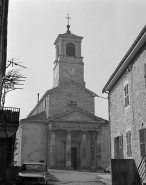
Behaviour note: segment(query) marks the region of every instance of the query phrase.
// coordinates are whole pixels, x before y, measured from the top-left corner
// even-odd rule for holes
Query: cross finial
[[[69,17],[69,13],[68,12],[66,19],[68,19],[68,26],[69,24],[69,19],[72,19]]]
[[[69,19],[72,19],[69,17],[69,13],[68,12],[66,19],[68,19],[68,23],[67,28],[68,29],[67,32],[69,35],[71,33],[69,29],[70,27],[69,23]]]

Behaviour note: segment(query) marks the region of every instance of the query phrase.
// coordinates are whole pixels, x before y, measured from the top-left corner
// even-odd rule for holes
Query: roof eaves
[[[119,77],[116,79],[115,80],[113,85],[112,84],[110,88],[109,86],[115,77],[117,73],[118,74],[119,71],[123,65],[124,64],[127,62],[127,63],[128,64],[124,66],[128,66],[128,65],[131,61],[126,62],[128,61],[127,60],[130,55],[134,49],[135,49],[138,44],[142,39],[143,37],[144,39],[144,34],[146,34],[145,31],[146,33],[146,24],[134,42],[130,48],[121,61],[111,76],[104,87],[102,91],[102,93],[104,93],[110,91],[110,90],[112,87],[118,79]]]
[[[30,116],[33,111],[34,113],[34,111],[42,101],[47,95],[53,93],[54,90],[58,88],[59,87],[56,87],[51,89],[46,91],[45,93],[39,101],[28,115],[27,117],[29,117]]]
[[[82,41],[83,37],[72,34],[65,33],[63,34],[59,34],[56,39],[54,43],[54,45],[56,45],[60,37],[68,37],[66,36],[73,37],[77,37],[81,39]]]
[[[72,109],[66,111],[53,116],[48,118],[46,121],[46,122],[51,121],[55,121],[55,119],[62,117],[73,112],[78,111],[83,113],[96,120],[97,121],[101,121],[103,123],[108,123],[108,120],[102,119],[104,118],[96,117],[98,116],[91,114],[93,113],[88,112],[85,110],[79,107],[76,107]]]
[[[57,89],[62,88],[64,86],[68,85],[70,82],[74,84],[80,88],[91,94],[91,95],[95,97],[96,95],[97,97],[99,96],[95,93],[82,86],[77,83],[73,81],[69,81],[65,83],[60,86],[58,86],[49,90],[46,91],[46,92],[39,101],[28,115],[27,117],[30,117],[32,115],[30,114],[34,112],[34,111],[42,101],[47,95],[52,93]]]
[[[73,83],[82,89],[89,93],[95,97],[96,95],[97,97],[99,96],[95,93],[86,88],[79,84],[74,81],[71,82]]]

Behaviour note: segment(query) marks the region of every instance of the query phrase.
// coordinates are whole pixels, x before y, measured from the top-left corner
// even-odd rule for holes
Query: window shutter
[[[129,105],[129,93],[127,96],[127,105]]]
[[[125,108],[127,105],[127,97],[125,97]]]
[[[144,76],[146,79],[146,64],[144,64]]]
[[[123,135],[119,136],[119,158],[122,159],[123,159]]]
[[[127,156],[129,156],[129,158],[132,154],[131,145],[131,131],[129,131],[126,133],[127,141]]]
[[[127,141],[127,156],[129,156],[129,132],[126,133]]]
[[[114,141],[114,149],[115,159],[117,159],[117,138],[115,138]]]
[[[145,83],[145,87],[146,85],[146,64],[144,64],[144,73]]]
[[[145,129],[141,129],[139,130],[140,144],[140,150],[141,156],[142,158],[145,154]]]
[[[124,88],[124,95],[125,97],[124,96],[125,100],[125,108],[126,106],[126,85]]]
[[[115,140],[115,148],[114,146],[115,150],[115,159],[119,159],[119,137],[116,137]]]
[[[130,101],[129,96],[129,85],[127,84],[124,88],[125,94],[124,92],[125,96],[125,107],[129,105],[130,102],[129,99]]]
[[[132,156],[131,143],[131,130],[129,133],[129,155]]]

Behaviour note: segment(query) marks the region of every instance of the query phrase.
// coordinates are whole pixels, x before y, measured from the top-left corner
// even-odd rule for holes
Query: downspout
[[[36,95],[38,95],[37,108],[37,115],[39,112],[39,93]]]
[[[45,158],[46,162],[46,170],[48,170],[48,131],[47,122],[46,124],[46,160]]]
[[[111,174],[111,183],[112,181],[112,173],[111,160],[111,155],[112,157],[111,150],[111,129],[110,116],[110,99],[109,92],[104,92],[107,93],[108,97],[108,112],[109,126],[109,133],[110,139],[109,137],[110,141],[110,150],[109,148],[110,152],[110,160]]]

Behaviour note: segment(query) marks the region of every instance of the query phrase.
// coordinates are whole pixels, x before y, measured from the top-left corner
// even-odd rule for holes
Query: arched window
[[[72,43],[68,43],[66,46],[66,55],[69,56],[75,56],[75,45]]]
[[[58,58],[59,52],[59,46],[57,44],[56,49],[56,55]]]

